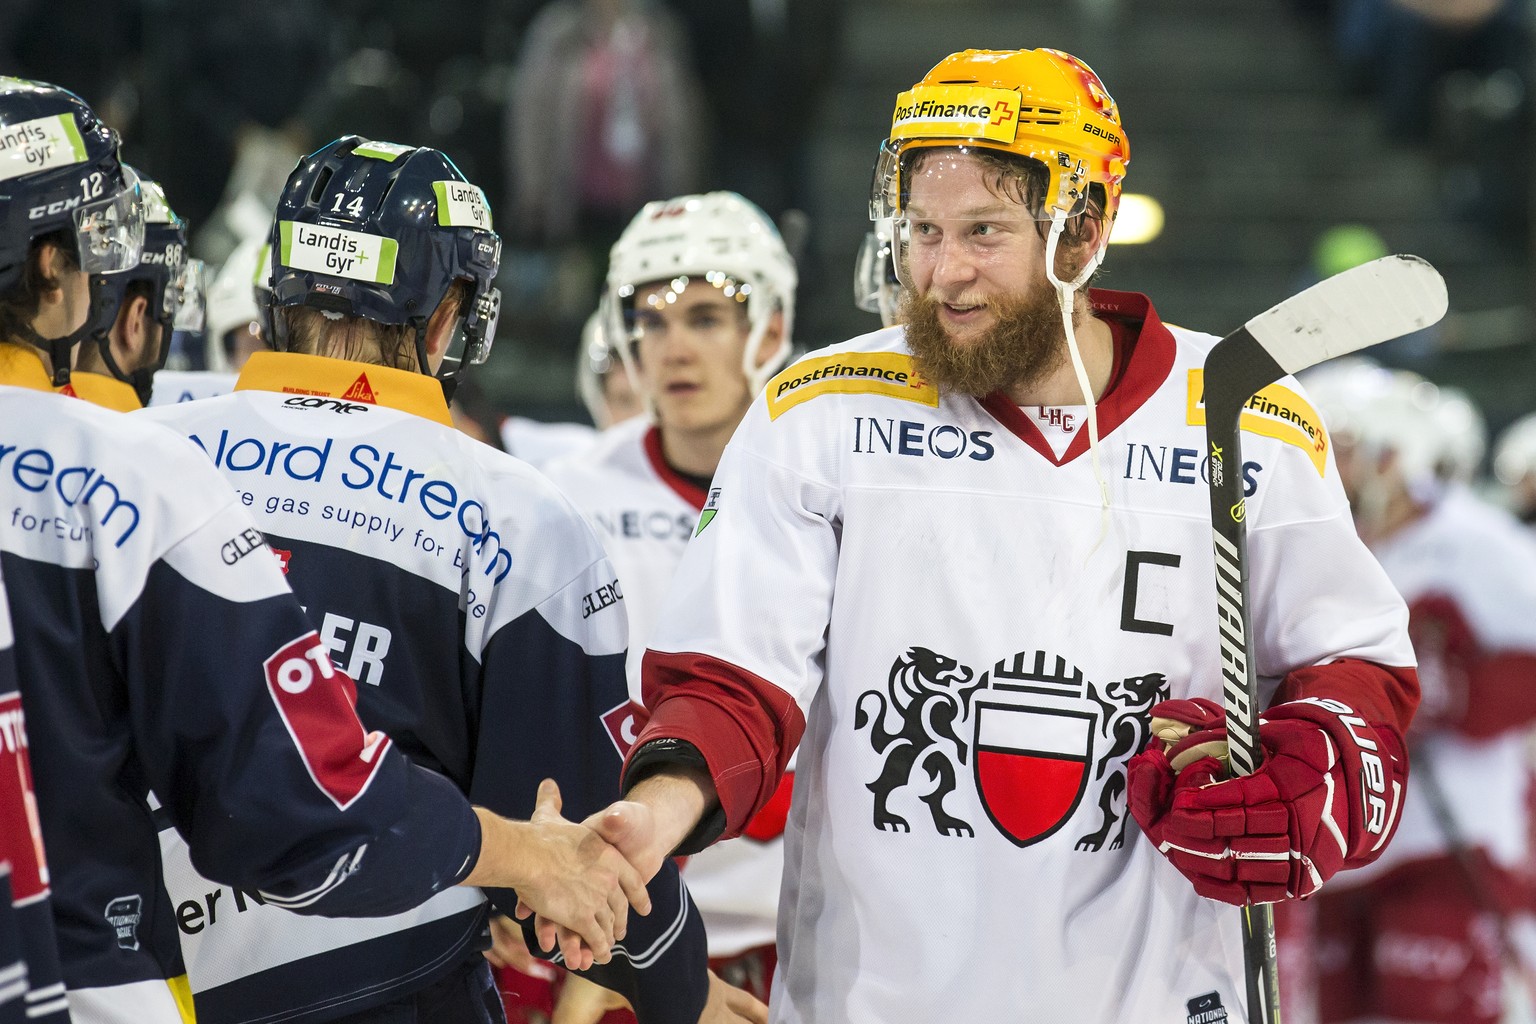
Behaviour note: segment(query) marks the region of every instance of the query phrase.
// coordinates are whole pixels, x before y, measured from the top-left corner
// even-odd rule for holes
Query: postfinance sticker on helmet
[[[284,266],[372,283],[393,284],[398,247],[396,240],[366,233],[282,220],[280,224],[280,261]]]
[[[492,220],[489,206],[481,189],[469,183],[450,180],[432,182],[437,201],[437,217],[439,225],[450,227],[467,227],[492,230]]]
[[[914,138],[981,138],[1011,144],[1017,133],[1020,105],[1017,91],[973,86],[919,86],[899,95],[893,116],[890,137],[892,141]]]
[[[84,162],[87,158],[86,147],[72,114],[62,114],[39,118],[0,128],[0,181],[53,168]]]
[[[356,146],[352,153],[356,155],[392,162],[402,155],[413,151],[414,147],[394,143],[370,141],[365,141]]]

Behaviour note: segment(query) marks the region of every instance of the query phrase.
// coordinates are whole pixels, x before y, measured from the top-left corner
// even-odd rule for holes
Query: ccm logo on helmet
[[[81,204],[82,200],[79,196],[57,201],[29,209],[29,219],[38,219],[44,216],[70,211]]]
[[[1092,123],[1084,123],[1082,131],[1098,136],[1115,145],[1119,145],[1122,141],[1118,135],[1100,128]]]

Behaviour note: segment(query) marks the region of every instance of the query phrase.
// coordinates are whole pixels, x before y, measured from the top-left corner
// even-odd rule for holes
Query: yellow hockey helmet
[[[1091,182],[1105,186],[1105,223],[1113,222],[1130,151],[1117,106],[1094,71],[1077,58],[1056,49],[1006,51],[967,50],[945,58],[908,91],[898,96],[889,138],[882,144],[872,186],[870,219],[901,216],[905,190],[902,180],[902,156],[924,147],[977,147],[1033,158],[1048,169],[1048,186],[1042,208],[1031,212],[1037,219],[1050,220],[1056,211],[1071,215],[1084,211]]]

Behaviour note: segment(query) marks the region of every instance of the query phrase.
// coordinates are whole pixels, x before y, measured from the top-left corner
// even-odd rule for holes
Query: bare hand
[[[699,1024],[767,1024],[768,1018],[767,1006],[750,993],[727,983],[712,971],[709,971],[709,991],[706,1005],[699,1019]]]
[[[610,1011],[627,1009],[631,1006],[623,996],[575,974],[568,974],[551,1019],[551,1024],[597,1024]]]
[[[622,854],[586,825],[571,822],[560,816],[561,800],[557,784],[549,778],[540,783],[535,810],[529,821],[535,831],[537,860],[517,887],[519,896],[518,917],[524,919],[531,910],[544,919],[537,932],[540,947],[547,951],[554,949],[557,941],[567,966],[578,971],[610,960],[612,943],[625,937],[630,904],[642,915],[650,912],[650,899],[640,875]],[[556,925],[565,930],[557,936]]]
[[[524,974],[538,975],[542,963],[528,949],[521,928],[505,915],[492,912],[489,923],[492,947],[484,952],[486,959],[496,968],[510,968]]]

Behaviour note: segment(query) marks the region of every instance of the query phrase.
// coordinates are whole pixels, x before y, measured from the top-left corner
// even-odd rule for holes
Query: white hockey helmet
[[[677,293],[694,281],[709,283],[726,296],[746,303],[749,331],[742,366],[754,395],[789,358],[797,274],[795,265],[774,223],[755,205],[734,192],[720,191],[648,203],[634,218],[611,249],[601,313],[605,335],[629,368],[632,358],[629,324],[635,291],[644,286],[667,280]],[[783,314],[783,337],[778,351],[760,367],[755,363],[774,313]]]
[[[207,365],[210,370],[228,371],[229,363],[223,339],[231,331],[261,321],[257,298],[258,291],[270,290],[270,247],[264,237],[242,240],[230,254],[208,288],[207,297]]]
[[[1445,478],[1469,484],[1478,476],[1488,447],[1488,431],[1485,419],[1469,395],[1462,389],[1449,386],[1439,386],[1439,402],[1435,405],[1435,415],[1444,440],[1444,448],[1439,469]]]
[[[1366,454],[1379,456],[1390,452],[1395,456],[1394,469],[1412,497],[1422,503],[1434,502],[1449,481],[1466,479],[1480,461],[1486,442],[1480,416],[1464,395],[1452,389],[1443,389],[1412,372],[1392,371],[1386,386],[1363,398],[1349,427],[1355,441]]]
[[[1494,475],[1502,486],[1515,494],[1517,505],[1524,505],[1525,498],[1517,497],[1528,479],[1536,481],[1536,413],[1530,413],[1514,421],[1501,435],[1495,449],[1492,465]],[[1516,507],[1517,514],[1523,514],[1529,510]]]

